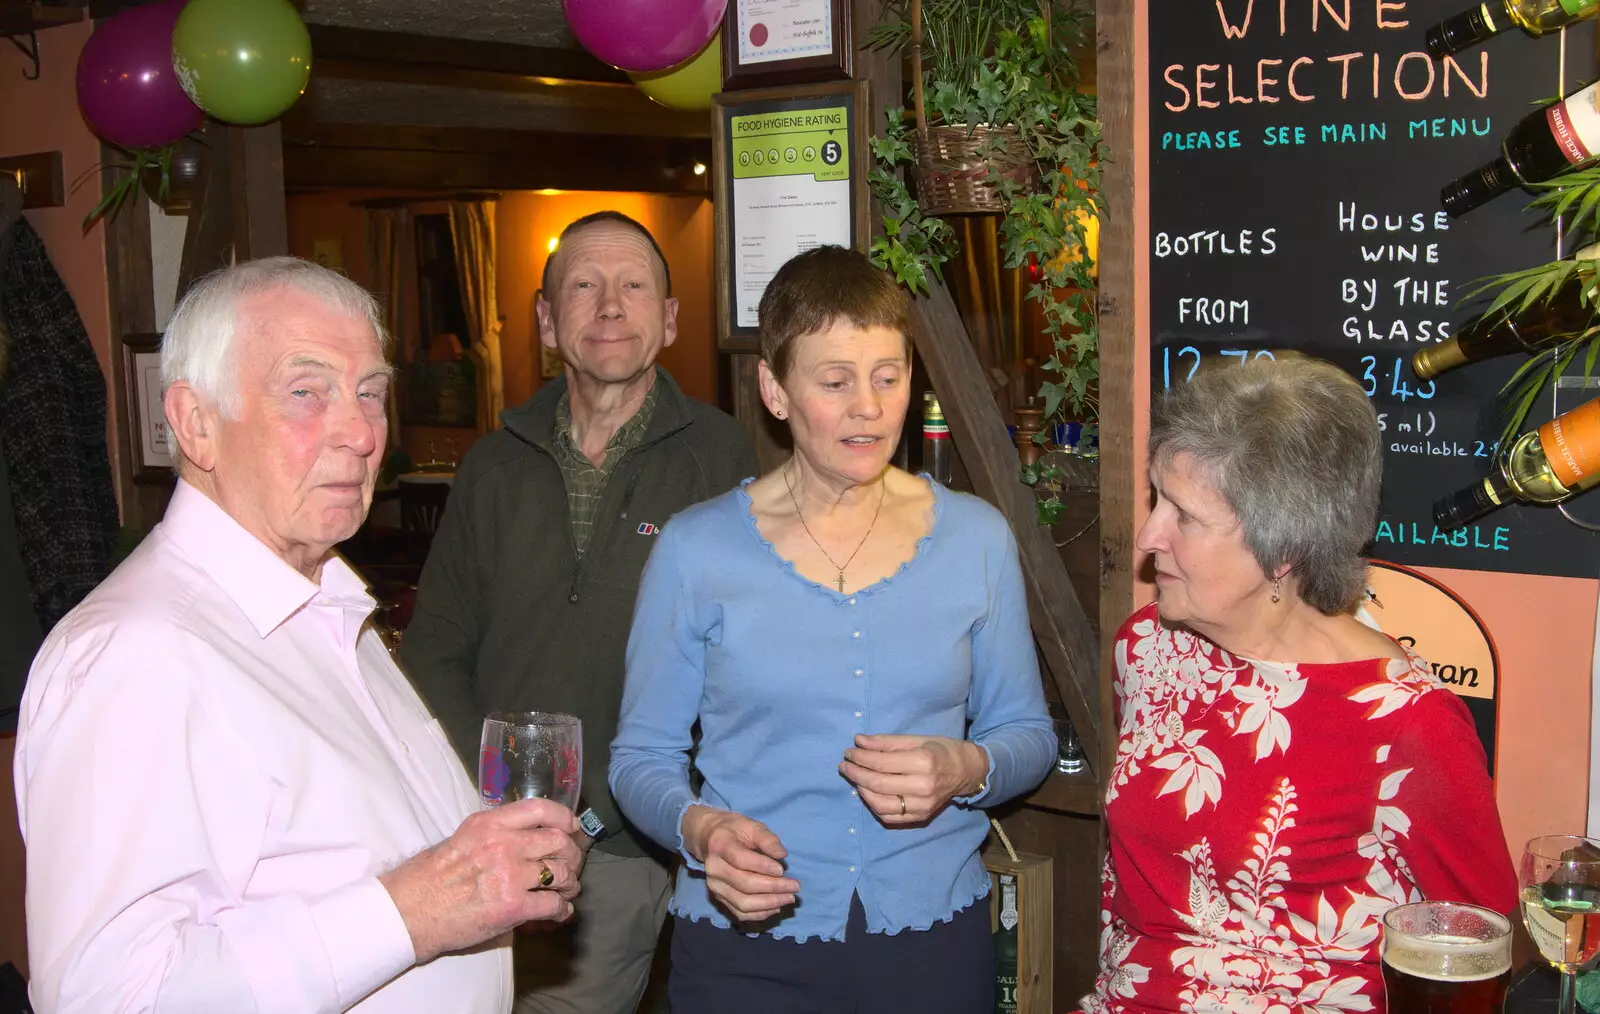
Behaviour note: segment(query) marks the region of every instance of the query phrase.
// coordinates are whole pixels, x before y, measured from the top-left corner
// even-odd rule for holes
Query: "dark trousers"
[[[708,924],[675,917],[669,995],[674,1014],[881,1014],[914,1011],[918,1014],[985,1014],[995,1007],[994,961],[988,901],[984,898],[924,931],[903,931],[895,935],[867,933],[860,900],[853,896],[844,941],[811,940],[801,943],[764,934],[754,937]]]

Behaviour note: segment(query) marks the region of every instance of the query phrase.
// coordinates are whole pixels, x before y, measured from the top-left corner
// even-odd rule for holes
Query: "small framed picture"
[[[758,305],[768,282],[782,264],[801,252],[823,245],[836,245],[864,251],[870,237],[867,131],[868,87],[865,81],[847,81],[718,94],[713,101],[713,171],[719,352],[757,352]]]
[[[134,482],[141,484],[164,484],[173,481],[175,474],[174,465],[177,449],[164,415],[159,353],[161,338],[160,334],[133,334],[122,338],[122,362],[125,384],[124,405]]]
[[[849,0],[728,0],[722,33],[724,90],[846,79],[852,76],[854,43],[851,31]]]

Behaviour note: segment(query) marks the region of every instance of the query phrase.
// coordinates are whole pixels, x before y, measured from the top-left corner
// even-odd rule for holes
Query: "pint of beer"
[[[1501,1014],[1510,978],[1511,952],[1511,926],[1508,918],[1489,910],[1455,902],[1427,901],[1391,908],[1385,916],[1381,951],[1388,1010],[1393,1014]]]

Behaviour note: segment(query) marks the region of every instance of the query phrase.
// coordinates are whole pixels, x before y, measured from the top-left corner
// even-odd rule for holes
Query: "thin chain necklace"
[[[844,592],[845,572],[848,567],[872,533],[881,511],[886,494],[886,481],[880,478],[880,498],[871,523],[855,549],[842,565],[835,561],[807,526],[786,468],[783,474],[790,498],[803,529],[811,540],[837,572],[836,586],[840,594]]]

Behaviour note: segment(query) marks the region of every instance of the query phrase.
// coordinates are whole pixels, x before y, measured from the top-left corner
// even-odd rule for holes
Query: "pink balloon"
[[[162,3],[126,9],[99,24],[81,51],[76,76],[79,107],[91,130],[108,142],[128,149],[160,147],[178,140],[201,125],[205,114],[186,96],[172,67],[172,32],[186,0],[168,0]]]
[[[597,58],[622,70],[638,73],[662,70],[684,62],[701,51],[721,24],[728,0],[562,0],[567,21],[578,41]]]

